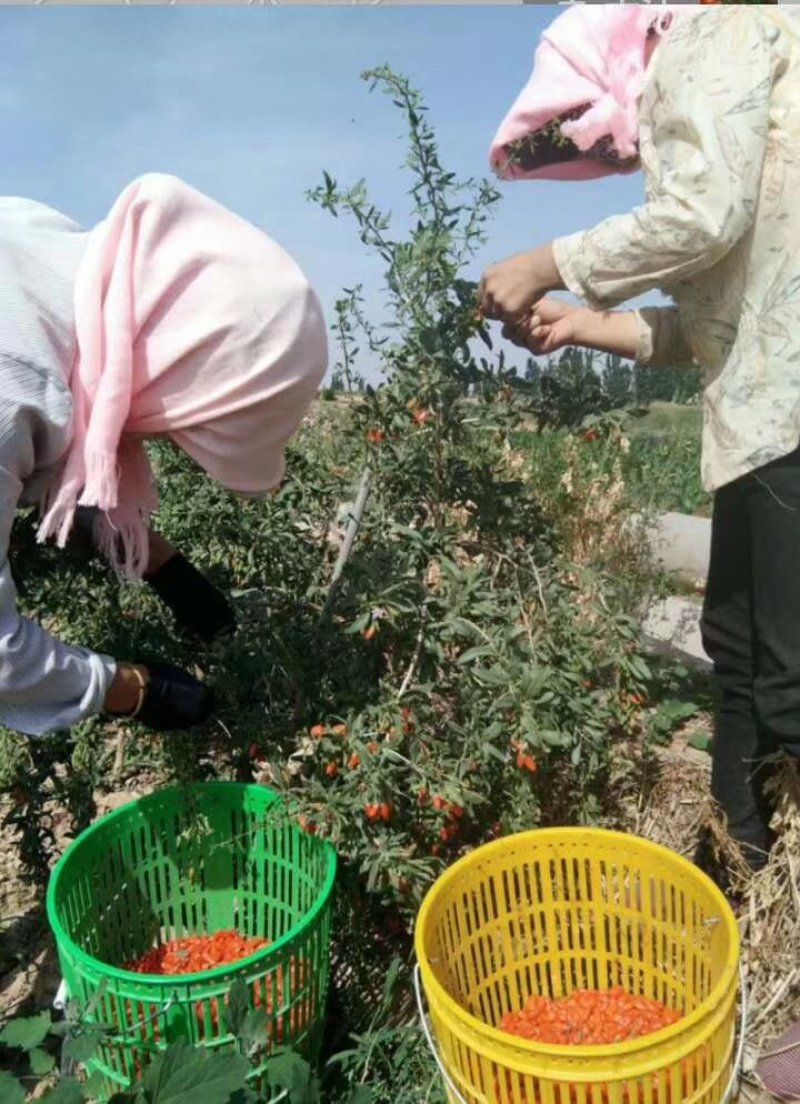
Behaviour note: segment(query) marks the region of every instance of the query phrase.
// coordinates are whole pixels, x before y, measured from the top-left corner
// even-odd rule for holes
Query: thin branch
[[[353,510],[349,517],[347,530],[334,569],[331,581],[320,618],[320,624],[329,616],[336,599],[344,569],[354,546],[355,540],[361,526],[361,522],[369,496],[371,475],[370,468],[365,468],[362,476]]]
[[[420,625],[416,639],[414,652],[409,666],[397,694],[397,700],[400,700],[405,694],[415,675],[418,664],[421,657],[424,640],[424,629],[427,616],[427,610],[423,608]]]

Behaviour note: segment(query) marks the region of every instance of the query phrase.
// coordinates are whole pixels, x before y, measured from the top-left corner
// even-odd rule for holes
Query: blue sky
[[[0,193],[28,196],[53,205],[88,225],[102,218],[123,186],[146,171],[173,172],[265,229],[298,259],[329,311],[342,286],[364,281],[370,304],[377,305],[380,268],[366,259],[350,223],[332,218],[306,201],[305,191],[319,182],[324,168],[344,185],[365,176],[375,200],[402,215],[406,208],[402,121],[387,99],[370,91],[358,77],[363,69],[387,62],[413,80],[426,96],[446,164],[461,176],[488,175],[487,150],[495,129],[529,74],[538,34],[560,9],[540,6],[432,7],[0,7]],[[484,250],[471,274],[477,278],[484,264],[561,234],[579,230],[642,201],[642,183],[639,175],[584,184],[517,183],[500,185],[504,195]]]

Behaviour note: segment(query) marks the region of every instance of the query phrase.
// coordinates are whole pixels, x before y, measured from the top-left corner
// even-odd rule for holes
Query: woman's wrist
[[[629,359],[635,359],[638,351],[640,339],[640,327],[635,311],[594,311],[589,308],[580,308],[575,314],[573,320],[575,343],[582,347],[623,357]]]
[[[120,663],[105,698],[103,709],[105,713],[120,716],[135,716],[141,708],[147,686],[147,668],[141,665],[125,663]]]
[[[541,288],[541,295],[554,291],[567,290],[567,286],[564,281],[556,260],[553,244],[548,242],[529,251],[528,255],[532,271],[535,275],[537,282]]]

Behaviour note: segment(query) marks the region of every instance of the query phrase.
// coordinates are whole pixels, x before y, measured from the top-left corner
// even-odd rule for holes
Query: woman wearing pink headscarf
[[[753,867],[763,864],[770,846],[770,802],[765,795],[766,759],[779,749],[800,757],[800,203],[800,17],[778,7],[669,8],[607,5],[570,8],[550,26],[537,50],[533,75],[500,128],[490,153],[493,166],[504,179],[587,179],[642,169],[647,199],[639,209],[494,265],[484,275],[481,291],[485,311],[505,323],[507,337],[539,354],[576,344],[666,366],[699,364],[705,370],[703,480],[715,496],[710,570],[703,619],[703,643],[714,664],[721,700],[713,757],[713,791],[727,817],[730,830]],[[672,305],[621,313],[610,308],[658,287],[672,299]],[[573,292],[586,305],[578,307],[544,295],[560,288]]]
[[[233,628],[233,615],[225,598],[150,527],[158,500],[145,449],[147,440],[169,438],[213,479],[242,496],[260,496],[278,487],[284,472],[284,447],[306,412],[327,366],[326,332],[319,302],[296,263],[261,231],[173,177],[151,174],[134,182],[118,197],[107,218],[89,233],[56,211],[26,199],[0,199],[0,724],[34,736],[67,726],[98,712],[131,717],[162,731],[204,722],[214,707],[210,689],[168,662],[144,667],[65,645],[19,613],[7,555],[11,524],[18,503],[37,503],[41,509],[40,540],[54,538],[61,547],[88,525],[96,542],[123,577],[146,580],[174,611],[179,626],[206,639]]]

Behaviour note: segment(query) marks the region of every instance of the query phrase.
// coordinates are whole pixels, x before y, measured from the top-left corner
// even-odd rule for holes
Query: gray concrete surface
[[[711,670],[711,663],[702,646],[700,630],[700,618],[702,610],[702,597],[673,595],[655,604],[648,612],[642,626],[645,643],[655,653],[672,656],[690,666],[703,670]],[[661,516],[650,530],[651,545],[655,559],[668,571],[679,575],[702,588],[708,571],[711,529],[710,520],[677,513],[668,513]]]
[[[659,518],[651,530],[651,545],[656,558],[666,570],[683,573],[690,573],[703,581],[707,575],[710,553],[711,531],[711,520],[677,513],[666,513]]]
[[[711,671],[711,663],[703,648],[700,633],[700,618],[703,600],[693,597],[671,596],[653,605],[643,622],[642,629],[645,644],[653,653],[672,657],[691,667],[705,671]]]

